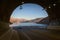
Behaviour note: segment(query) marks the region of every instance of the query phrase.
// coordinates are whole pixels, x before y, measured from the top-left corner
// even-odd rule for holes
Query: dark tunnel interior
[[[60,0],[0,0],[0,40],[60,40]],[[28,28],[28,27],[29,26],[25,26],[21,27],[15,26],[17,27],[13,26],[15,27],[9,27],[9,25],[13,23],[10,22],[10,16],[11,16],[14,9],[20,5],[23,5],[25,3],[34,3],[40,5],[45,9],[46,9],[46,10],[48,14],[48,18],[49,18],[47,22],[48,26],[47,26],[44,28],[38,28],[36,26],[34,26],[35,27],[37,28],[34,29],[33,29]],[[32,28],[33,27],[31,24],[29,27],[30,27]],[[44,22],[39,22],[41,23],[36,23],[39,24]],[[42,21],[44,21],[43,19]],[[15,23],[15,25],[16,25],[16,24]]]

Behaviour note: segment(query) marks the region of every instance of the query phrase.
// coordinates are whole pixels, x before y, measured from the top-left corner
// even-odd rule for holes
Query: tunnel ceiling
[[[60,11],[59,13],[60,7],[60,0],[0,0],[0,21],[2,21],[9,22],[10,16],[13,11],[17,6],[22,4],[22,2],[27,3],[36,3],[42,6],[46,9],[47,9],[46,12],[47,10],[50,20],[55,20],[56,19],[60,20],[60,14],[59,16]],[[55,4],[56,4],[56,6],[52,6]],[[49,8],[50,5],[51,8]]]

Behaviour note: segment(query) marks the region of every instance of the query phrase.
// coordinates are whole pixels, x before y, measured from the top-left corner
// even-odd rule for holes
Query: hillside
[[[48,24],[49,24],[49,18],[47,16],[46,18],[44,18],[40,21],[36,23]]]
[[[37,18],[32,20],[26,21],[24,22],[33,22],[41,24],[48,24],[49,22],[49,18],[47,17],[45,18]]]
[[[32,22],[44,24],[48,24],[49,22],[49,18],[47,17],[45,18],[38,18],[30,20],[28,20],[20,18],[21,19],[15,18],[11,18],[10,21],[12,23],[19,23],[28,22]]]
[[[10,23],[18,23],[26,21],[26,19],[18,18],[12,18],[14,17],[10,18]]]

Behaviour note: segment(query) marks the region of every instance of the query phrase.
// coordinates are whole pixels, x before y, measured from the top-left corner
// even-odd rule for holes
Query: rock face
[[[45,18],[44,18],[38,22],[37,23],[45,24],[49,24],[49,18],[47,17]]]
[[[29,22],[33,22],[41,24],[48,24],[49,22],[49,18],[47,17],[45,18],[37,18],[29,21]]]
[[[29,21],[30,22],[35,22],[35,23],[39,22],[44,18],[37,18]]]
[[[49,18],[47,17],[45,18],[37,18],[32,20],[26,21],[24,22],[32,22],[44,24],[48,24],[49,22]]]

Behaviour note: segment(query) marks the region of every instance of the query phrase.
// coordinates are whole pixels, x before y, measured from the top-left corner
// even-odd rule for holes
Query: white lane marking
[[[22,31],[22,33],[29,39],[27,40],[31,40],[31,39],[26,33]]]
[[[9,40],[13,39],[12,38],[13,32],[13,30],[10,35],[10,36]]]
[[[16,35],[18,40],[20,40],[18,32],[15,30],[14,31]]]
[[[10,29],[0,37],[0,39],[4,37],[6,35],[8,34],[6,33],[9,33],[11,29]]]

